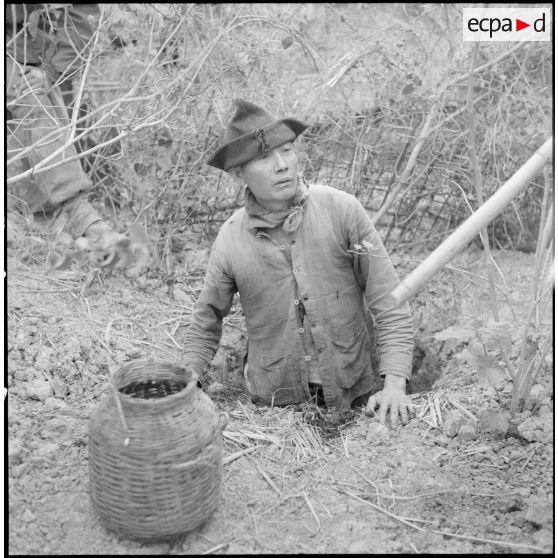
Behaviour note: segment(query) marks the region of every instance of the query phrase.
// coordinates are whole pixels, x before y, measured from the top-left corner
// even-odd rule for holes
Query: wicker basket
[[[89,471],[91,496],[94,508],[107,528],[125,537],[143,541],[153,541],[173,539],[199,527],[215,510],[219,502],[222,471],[222,432],[226,423],[226,414],[217,412],[213,403],[197,386],[197,376],[176,365],[154,361],[137,361],[120,368],[112,377],[109,391],[94,409],[89,422]]]

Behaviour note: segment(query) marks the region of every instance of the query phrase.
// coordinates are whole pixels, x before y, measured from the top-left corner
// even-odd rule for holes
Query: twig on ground
[[[428,393],[429,410],[432,421],[432,426],[437,429],[440,425],[438,423],[434,406],[433,398],[432,394]]]
[[[519,470],[520,472],[524,470],[533,457],[535,453],[537,448],[533,448],[529,455]]]
[[[270,486],[278,495],[280,497],[282,496],[281,492],[279,489],[266,472],[260,465],[259,463],[250,456],[247,456],[254,464],[264,479]]]
[[[514,543],[505,541],[501,541],[490,539],[486,539],[472,536],[462,535],[444,532],[444,531],[433,530],[430,532],[440,534],[445,536],[464,539],[479,542],[501,546],[505,546],[515,548],[526,548],[542,552],[544,552],[544,549],[531,545],[520,543]]]
[[[317,530],[311,535],[310,536],[312,537],[316,535],[320,531],[321,527],[321,523],[309,498],[306,493],[306,492],[303,491],[303,495],[308,506],[313,516],[317,523]]]
[[[164,330],[164,332],[174,344],[180,351],[182,348],[176,341],[172,335],[168,331]]]
[[[174,317],[170,319],[159,322],[155,325],[160,326],[165,325],[174,321],[181,321],[179,320],[183,317],[181,316],[177,317]]]
[[[247,408],[239,400],[238,403],[242,411],[236,409],[230,412],[231,422],[228,427],[223,433],[223,437],[231,442],[244,447],[253,447],[253,441],[280,446],[282,441],[275,436],[271,428],[264,425],[254,420],[253,414],[250,414]],[[240,423],[235,419],[240,419]]]
[[[23,293],[27,294],[44,293],[61,293],[74,291],[76,290],[75,286],[70,288],[62,289],[49,289],[51,288],[43,289],[27,289],[19,290],[11,289],[11,293],[18,294]]]
[[[488,450],[488,451],[492,448],[489,446],[481,446],[477,445],[477,446],[470,447],[465,449],[460,452],[461,455],[468,455],[466,456],[474,455],[480,453],[482,453]]]
[[[350,468],[354,471],[366,482],[375,489],[378,494],[379,490],[375,483],[369,479],[361,472],[354,466],[350,463]]]
[[[234,453],[227,456],[223,459],[223,465],[225,465],[232,462],[240,457],[257,449],[257,446],[253,446],[251,447]]]
[[[402,519],[409,521],[417,522],[420,523],[435,524],[438,522],[434,521],[421,519],[408,517],[398,516]]]
[[[236,428],[235,424],[235,431],[230,427],[223,433],[223,437],[229,440],[234,443],[245,446],[249,443],[247,440],[252,440],[261,441],[269,443],[275,443],[279,446],[279,441],[274,439],[268,435],[248,430],[249,429]]]
[[[232,540],[226,543],[223,543],[211,548],[206,551],[202,553],[202,555],[206,555],[211,554],[228,546],[236,539],[232,539]]]
[[[254,535],[257,542],[261,545],[259,538],[258,528],[255,513],[253,509],[251,510],[254,524]]]
[[[378,490],[375,493],[371,492],[365,492],[360,490],[352,484],[341,481],[336,481],[336,484],[352,488],[358,491],[356,494],[362,497],[374,497],[407,501],[444,494],[445,494],[454,492],[469,496],[488,497],[493,498],[507,496],[514,493],[491,493],[469,492],[462,489],[446,489],[410,496],[400,496],[393,493],[389,494],[383,493]]]
[[[349,450],[348,441],[349,443],[349,432],[347,432],[346,437],[344,437],[342,432],[340,432],[340,436],[341,438],[345,456],[348,458],[350,457]]]
[[[477,418],[471,413],[456,401],[452,398],[448,398],[448,401],[467,416],[474,421],[477,422]]]
[[[319,500],[317,500],[324,509],[330,519],[332,519],[332,516],[328,508]]]
[[[439,421],[439,424],[442,425],[443,423],[441,411],[440,406],[440,400],[439,396],[434,396],[434,405],[436,413],[436,415]]]
[[[288,500],[298,498],[302,496],[302,494],[300,493],[297,493],[289,495],[284,495],[271,506],[267,508],[260,513],[260,516],[271,513],[274,510]]]
[[[105,342],[98,334],[94,333],[95,336],[105,350],[107,354],[111,359],[114,363],[115,362],[115,358],[111,349]]]
[[[156,349],[161,351],[165,353],[175,360],[178,360],[177,354],[174,352],[174,348],[170,345],[166,346],[159,345],[141,340],[137,340],[134,342],[143,345],[151,349],[151,350]]]
[[[182,316],[180,316],[177,321],[172,330],[171,335],[174,336],[178,328],[181,324]]]
[[[388,478],[388,484],[391,491],[392,496],[391,497],[391,502],[390,509],[393,509],[395,506],[395,497],[393,484],[390,478]]]
[[[379,511],[398,521],[403,523],[412,528],[425,533],[425,529],[419,527],[389,511],[366,500],[349,491],[342,489],[337,489],[341,492],[362,503],[364,503],[378,511]]]
[[[87,311],[87,315],[90,321],[93,321],[91,310],[87,297],[83,297],[83,300],[85,304]]]

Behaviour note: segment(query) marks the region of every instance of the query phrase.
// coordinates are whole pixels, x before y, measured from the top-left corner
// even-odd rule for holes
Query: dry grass
[[[249,452],[252,459],[269,459],[272,455],[284,462],[309,463],[325,459],[328,453],[347,454],[348,450],[346,445],[353,426],[358,428],[362,423],[363,410],[342,411],[322,408],[310,402],[282,407],[257,407],[248,400],[248,396],[239,390],[214,383],[206,390],[219,408],[227,410],[230,420],[223,435],[230,453],[226,460],[233,460]],[[474,421],[478,420],[467,408],[456,400],[456,394],[442,388],[434,391],[415,394],[410,396],[414,406],[415,422],[427,424],[428,429],[442,430],[445,419],[450,412],[457,409],[465,416]],[[367,417],[363,420],[370,421],[375,419]]]
[[[248,401],[242,403],[238,390],[222,389],[218,384],[214,384],[207,391],[219,408],[234,404],[228,411],[230,419],[223,436],[229,447],[237,452],[253,449],[265,450],[266,456],[272,454],[283,459],[292,459],[297,463],[307,463],[324,458],[331,450],[342,446],[342,430],[355,421],[356,411],[344,412],[322,409],[310,403],[284,407],[257,407]],[[258,451],[252,456],[257,457]]]

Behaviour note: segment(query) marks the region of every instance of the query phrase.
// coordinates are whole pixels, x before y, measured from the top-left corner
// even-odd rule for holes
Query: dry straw
[[[267,455],[277,454],[283,458],[291,458],[297,463],[309,463],[325,458],[338,441],[341,429],[348,425],[354,413],[347,413],[347,416],[334,410],[321,410],[313,404],[292,405],[284,407],[274,407],[258,408],[250,404],[246,405],[238,401],[236,407],[229,412],[230,423],[223,435],[225,441],[241,448],[241,452],[233,451],[225,461],[232,461],[244,451],[259,449],[265,450]]]
[[[89,428],[89,465],[91,494],[93,505],[103,524],[111,530],[125,537],[145,541],[171,539],[195,529],[208,519],[219,503],[222,469],[222,443],[221,434],[226,422],[226,414],[217,412],[213,403],[197,386],[197,376],[175,365],[156,361],[137,361],[120,368],[111,379],[111,388],[92,413]]]

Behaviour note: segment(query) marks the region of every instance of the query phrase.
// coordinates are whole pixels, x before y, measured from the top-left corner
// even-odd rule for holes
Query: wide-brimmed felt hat
[[[307,125],[296,119],[288,117],[281,119],[277,119],[265,109],[253,103],[237,98],[235,102],[236,113],[227,126],[223,140],[223,145],[208,159],[207,164],[226,171],[233,167],[249,162],[272,149],[295,139],[306,129]]]

